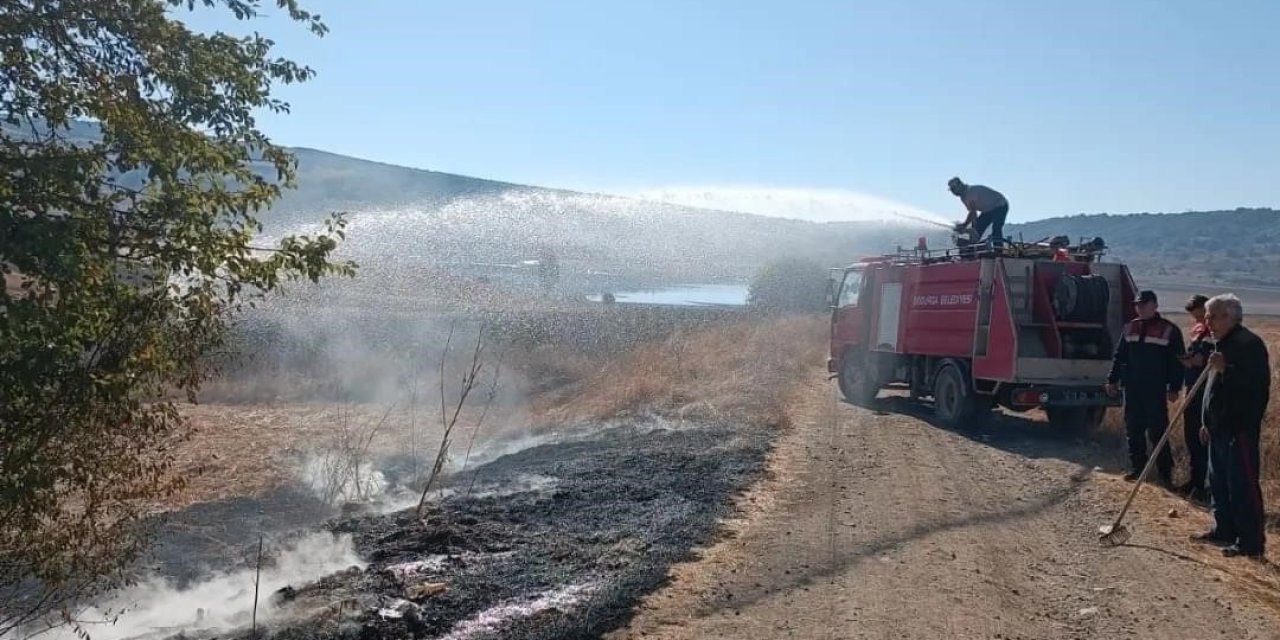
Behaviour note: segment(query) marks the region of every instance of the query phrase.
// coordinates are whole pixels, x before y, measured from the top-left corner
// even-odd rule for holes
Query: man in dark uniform
[[[1152,290],[1140,291],[1136,304],[1137,318],[1126,326],[1113,357],[1113,364],[1107,379],[1106,390],[1109,395],[1116,395],[1118,382],[1124,389],[1124,407],[1131,471],[1125,476],[1125,480],[1135,480],[1148,462],[1148,439],[1152,447],[1161,438],[1168,424],[1168,403],[1176,401],[1183,383],[1184,371],[1181,359],[1184,354],[1183,336],[1178,327],[1159,314],[1156,295]],[[1173,460],[1169,447],[1165,447],[1156,460],[1161,485],[1171,487]]]
[[[1245,556],[1261,560],[1265,549],[1265,529],[1263,499],[1259,482],[1259,443],[1261,427],[1268,404],[1271,373],[1266,345],[1257,335],[1242,325],[1243,313],[1239,299],[1228,293],[1210,299],[1206,304],[1206,319],[1215,341],[1214,350],[1206,364],[1212,371],[1204,399],[1204,423],[1200,438],[1209,444],[1209,478],[1215,527],[1209,532],[1192,537],[1196,540],[1227,545],[1222,552],[1227,556]]]
[[[1205,484],[1208,467],[1208,445],[1201,442],[1199,433],[1202,425],[1202,414],[1204,386],[1195,396],[1187,397],[1183,415],[1184,439],[1188,454],[1190,478],[1187,484],[1179,488],[1179,493],[1184,493],[1190,500],[1206,500]],[[1189,332],[1186,355],[1182,363],[1186,367],[1184,382],[1189,391],[1207,364],[1207,359],[1212,349],[1212,342],[1208,326],[1205,321],[1205,307],[1208,297],[1197,293],[1186,302],[1185,309],[1193,317],[1194,323]]]

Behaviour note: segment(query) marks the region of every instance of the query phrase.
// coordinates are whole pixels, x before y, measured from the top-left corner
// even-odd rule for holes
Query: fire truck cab
[[[1135,284],[1125,265],[1100,260],[1106,245],[1098,238],[1072,246],[1061,236],[1048,243],[1014,243],[1001,248],[971,245],[933,252],[924,247],[871,258],[834,270],[831,285],[832,314],[829,367],[846,399],[855,404],[871,403],[885,385],[906,384],[912,398],[932,397],[939,422],[959,428],[975,425],[997,405],[1019,412],[1042,407],[1055,427],[1088,429],[1101,424],[1106,408],[1122,402],[1103,391],[1114,348],[1126,322],[1134,317]]]

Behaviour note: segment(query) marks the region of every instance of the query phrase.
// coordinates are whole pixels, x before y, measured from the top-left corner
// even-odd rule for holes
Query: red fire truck
[[[975,425],[997,405],[1016,411],[1043,408],[1054,427],[1091,428],[1101,423],[1107,407],[1121,404],[1119,398],[1106,395],[1103,389],[1113,350],[1126,322],[1133,318],[1136,287],[1126,265],[1102,260],[1106,244],[1099,238],[1073,245],[1063,236],[1048,242],[1010,244],[1002,248],[964,244],[953,249],[930,251],[922,243],[915,249],[869,258],[833,271],[831,345],[828,367],[846,399],[854,404],[869,404],[886,385],[905,384],[912,398],[932,397],[939,422],[959,428]]]

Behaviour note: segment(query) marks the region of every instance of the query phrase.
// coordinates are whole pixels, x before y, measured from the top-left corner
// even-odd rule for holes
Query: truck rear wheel
[[[968,382],[962,374],[959,367],[953,364],[943,365],[935,377],[933,393],[935,416],[944,426],[955,429],[972,429],[978,427],[989,407],[982,399],[976,396]]]
[[[1100,429],[1106,414],[1106,407],[1100,406],[1096,407],[1046,407],[1045,411],[1051,427],[1056,431],[1080,435],[1086,435]]]
[[[877,397],[879,390],[879,378],[873,362],[864,352],[848,352],[843,357],[838,380],[840,389],[846,401],[852,404],[863,406],[871,404]]]

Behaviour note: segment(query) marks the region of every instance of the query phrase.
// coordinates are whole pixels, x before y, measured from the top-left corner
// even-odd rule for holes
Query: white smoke
[[[819,222],[860,221],[906,222],[915,218],[946,224],[947,220],[933,213],[910,205],[874,195],[844,189],[782,188],[751,186],[669,186],[636,190],[622,194],[633,198],[701,208],[807,220]]]
[[[254,605],[254,585],[256,568],[251,567],[212,576],[185,589],[178,589],[163,579],[153,578],[116,594],[107,601],[80,613],[77,618],[92,640],[120,640],[145,637],[165,637],[185,631],[232,630],[251,626]],[[257,614],[259,623],[278,618],[284,613],[270,604],[273,593],[287,586],[298,587],[330,574],[355,566],[363,568],[366,564],[357,556],[351,536],[317,533],[296,540],[274,554],[274,563],[262,569]],[[79,636],[70,627],[61,627],[39,637],[60,640],[78,640]]]
[[[383,473],[374,467],[371,461],[355,457],[357,453],[329,448],[309,456],[301,466],[300,474],[303,482],[316,496],[323,503],[329,506],[370,501],[382,497],[390,487]]]

